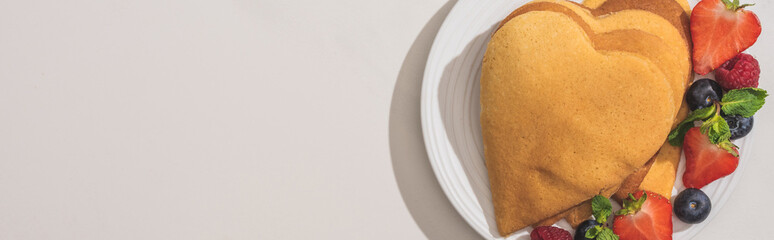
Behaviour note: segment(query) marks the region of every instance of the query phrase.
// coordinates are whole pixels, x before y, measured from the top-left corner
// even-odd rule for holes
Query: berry
[[[684,139],[683,148],[686,159],[686,169],[683,178],[684,185],[689,188],[701,188],[718,179],[733,173],[739,164],[738,152],[737,148],[733,148],[734,154],[710,142],[709,137],[701,132],[699,126],[689,130],[686,134]]]
[[[757,60],[752,55],[741,53],[723,64],[717,69],[715,71],[716,78],[719,84],[726,90],[737,89],[751,87],[757,87],[760,74],[760,68]]]
[[[694,8],[691,14],[690,25],[693,44],[693,57],[694,71],[702,75],[705,75],[725,62],[748,48],[755,43],[761,32],[761,26],[758,17],[752,12],[744,9],[748,4],[740,5],[734,0],[701,0]]]
[[[551,226],[541,226],[534,229],[530,234],[531,240],[573,240],[569,232],[563,229]]]
[[[713,101],[721,101],[723,94],[721,86],[716,82],[710,79],[701,79],[694,82],[688,89],[685,95],[686,101],[689,107],[692,111],[698,109],[708,107],[713,105]]]
[[[677,218],[686,223],[694,224],[703,222],[708,216],[711,210],[711,202],[708,196],[701,190],[694,188],[689,188],[682,191],[674,200],[674,213]]]
[[[587,220],[583,222],[577,227],[574,238],[574,240],[595,240],[592,238],[586,238],[585,236],[588,231],[598,225],[600,225],[597,221],[593,220]]]
[[[728,123],[731,134],[730,140],[735,140],[744,137],[750,133],[753,127],[754,122],[753,117],[745,118],[741,116],[737,115],[733,115],[731,116],[723,116],[727,123]]]
[[[665,239],[672,239],[672,207],[668,199],[656,193],[645,191],[640,191],[624,200],[624,207],[617,214],[614,220],[613,228],[613,232],[619,236],[621,240],[650,239],[654,239],[658,240]]]

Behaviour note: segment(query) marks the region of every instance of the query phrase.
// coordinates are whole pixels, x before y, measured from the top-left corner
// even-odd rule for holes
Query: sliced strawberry
[[[730,152],[710,142],[709,137],[701,132],[699,126],[689,130],[685,135],[683,148],[686,158],[686,170],[683,176],[683,183],[688,188],[695,188],[699,189],[718,179],[733,173],[739,164],[738,149],[731,147],[736,154],[736,156]]]
[[[668,199],[658,194],[647,191],[640,191],[634,194],[630,194],[628,199],[625,199],[621,210],[616,213],[613,226],[613,232],[619,236],[621,240],[657,240],[672,239],[672,207]]]
[[[761,32],[761,26],[758,17],[752,12],[744,9],[747,5],[739,5],[730,0],[703,0],[696,5],[691,14],[691,31],[693,43],[693,57],[694,71],[702,75],[706,74],[754,44]]]

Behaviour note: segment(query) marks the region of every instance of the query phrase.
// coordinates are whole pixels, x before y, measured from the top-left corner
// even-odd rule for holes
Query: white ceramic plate
[[[506,238],[497,234],[487,174],[483,157],[483,150],[479,120],[480,107],[479,102],[479,81],[481,62],[487,42],[497,23],[515,9],[529,1],[526,0],[478,0],[474,1],[460,0],[449,14],[436,37],[426,65],[422,93],[422,120],[424,136],[429,157],[435,173],[448,198],[462,216],[470,225],[486,239],[529,239],[528,235],[531,229],[524,229]],[[715,215],[729,197],[746,165],[743,157],[739,167],[734,174],[716,181],[702,189],[712,200],[713,210],[707,220],[700,224],[692,225],[685,224],[674,218],[674,239],[689,239],[697,234]],[[741,156],[748,156],[749,149],[744,147],[751,141],[752,135],[735,142],[742,150]],[[680,178],[684,168],[681,160],[677,182],[673,191],[673,196],[683,188]],[[567,223],[563,221],[556,225],[572,231]],[[699,0],[690,0],[693,7]]]

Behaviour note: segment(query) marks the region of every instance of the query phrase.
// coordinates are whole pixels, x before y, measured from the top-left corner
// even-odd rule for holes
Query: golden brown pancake
[[[672,89],[680,94],[673,95],[675,106],[675,116],[683,98],[682,94],[687,84],[687,79],[692,78],[692,73],[689,48],[682,37],[680,31],[659,15],[644,10],[625,10],[600,17],[594,17],[589,9],[575,3],[563,0],[537,0],[522,6],[523,11],[534,11],[538,10],[557,11],[567,14],[581,25],[598,33],[624,29],[637,29],[654,35],[661,39],[669,49],[665,51],[655,52],[651,50],[653,45],[643,46],[637,46],[625,41],[609,44],[609,50],[615,49],[639,53],[645,55],[657,64],[662,71],[670,78]],[[564,9],[559,10],[557,5],[561,5]]]
[[[641,189],[653,191],[666,196],[670,196],[676,175],[677,168],[681,154],[680,148],[664,143],[659,153],[641,169],[624,181],[620,189],[613,197],[619,200],[633,190]],[[644,1],[624,0],[586,0],[582,5],[592,8],[595,16],[602,16],[614,13],[609,11],[631,8],[649,10],[663,17],[671,19],[672,25],[681,30],[689,52],[691,47],[689,24],[690,6],[686,0],[676,0],[683,10],[676,8],[671,0],[654,0]],[[591,215],[590,201],[567,211],[566,220],[575,227]],[[683,104],[674,124],[681,122],[687,113]],[[690,75],[685,79],[685,84],[692,81],[692,72],[689,68]],[[554,223],[546,221],[539,224],[549,225]],[[556,216],[551,219],[561,219],[563,216]],[[604,7],[600,6],[606,3]]]
[[[661,16],[669,21],[677,28],[681,31],[688,47],[690,53],[692,45],[690,34],[690,6],[686,0],[650,0],[646,1],[638,0],[584,0],[583,5],[592,8],[592,13],[597,16],[606,15],[624,9],[639,9],[649,11]],[[623,186],[641,186],[640,189],[652,190],[667,197],[671,195],[671,190],[673,186],[678,162],[681,154],[680,149],[665,142],[652,164],[648,173],[643,179],[635,178],[631,178],[624,182]],[[681,107],[681,114],[679,113],[675,121],[677,123],[682,121],[687,113],[686,107]],[[684,80],[686,85],[692,81],[693,73]],[[615,194],[619,197],[627,194],[626,190],[622,190]]]
[[[587,7],[590,8],[597,8],[601,5],[607,1],[608,0],[584,0],[582,4]],[[683,9],[683,11],[690,15],[691,10],[690,5],[687,0],[675,0]]]
[[[609,35],[595,41],[598,49],[623,50],[642,54],[654,61],[666,72],[671,72],[672,86],[680,92],[684,91],[685,80],[690,74],[689,69],[685,71],[690,65],[690,61],[685,61],[678,63],[680,55],[674,55],[675,50],[684,52],[684,56],[688,56],[687,46],[677,30],[676,31],[672,25],[655,14],[639,11],[625,11],[603,19],[600,23],[596,23],[588,11],[576,5],[563,1],[536,1],[523,6],[508,16],[501,25],[511,18],[527,12],[541,10],[565,13],[589,32],[592,27],[584,21],[592,22],[596,31],[604,31],[622,27],[638,27],[667,37],[661,37],[671,41],[672,51],[656,46],[665,45],[657,40],[646,40],[649,36],[632,40],[623,36],[616,38]],[[590,203],[587,203],[566,211],[562,214],[540,221],[535,225],[549,225],[564,217],[571,225],[576,226],[591,215]],[[637,189],[654,161],[649,161],[646,165],[630,176],[621,185],[623,195]],[[682,101],[682,94],[675,94],[676,108]],[[630,19],[643,19],[651,23],[633,23]],[[611,196],[614,189],[604,195]]]
[[[665,142],[660,149],[646,165],[639,169],[633,174],[626,178],[622,184],[612,197],[616,200],[620,202],[631,193],[637,190],[646,190],[654,192],[664,196],[671,196],[673,186],[675,182],[678,165],[681,158],[681,148],[677,147]],[[585,220],[589,219],[592,214],[590,200],[579,205],[560,214],[532,225],[535,226],[542,226],[551,225],[563,218],[572,226],[576,227]],[[690,111],[684,101],[672,128],[684,120]]]
[[[648,173],[643,180],[639,188],[642,190],[648,190],[662,195],[668,197],[672,196],[672,189],[674,185],[678,166],[681,156],[681,148],[679,147],[673,146],[667,142],[665,142],[657,155],[655,160]],[[683,103],[676,119],[674,127],[680,122],[682,122],[687,117],[689,110],[686,103]]]
[[[481,120],[486,162],[489,174],[498,229],[503,236],[577,205],[606,189],[615,189],[626,177],[639,168],[660,148],[674,118],[674,101],[670,82],[652,61],[641,55],[627,52],[595,49],[596,32],[587,32],[566,14],[547,11],[532,11],[514,17],[506,22],[493,34],[484,57],[481,81]],[[648,34],[638,30],[623,30],[635,33]],[[640,81],[621,81],[621,79],[637,79]]]
[[[640,184],[646,176],[656,159],[659,153],[656,153],[646,164],[631,175],[627,177],[617,191],[613,194],[613,198],[619,201],[628,197],[628,193],[633,193],[639,190]]]
[[[625,10],[642,10],[654,13],[662,17],[671,23],[678,29],[680,30],[683,37],[687,40],[687,44],[691,44],[690,37],[690,21],[689,16],[682,4],[674,0],[606,0],[597,6],[590,8],[593,15],[597,16],[601,16]]]
[[[642,167],[637,170],[626,178],[621,186],[617,188],[604,190],[599,194],[606,196],[610,196],[612,193],[614,199],[619,200],[625,198],[630,193],[639,189],[641,183],[656,159],[657,153]],[[564,218],[569,224],[575,228],[584,221],[589,219],[592,214],[591,201],[588,200],[578,205],[559,214],[534,224],[533,227],[542,226],[549,226]],[[619,195],[621,193],[625,193],[627,194]]]
[[[618,190],[612,197],[616,200],[620,202],[631,193],[637,190],[646,190],[654,192],[664,196],[671,196],[673,187],[675,182],[678,165],[681,158],[681,148],[677,147],[665,142],[659,150],[648,163],[633,174],[626,178]],[[590,200],[585,202],[560,214],[533,225],[534,226],[540,226],[551,225],[559,220],[563,218],[574,227],[576,227],[585,220],[589,219],[592,213]],[[689,112],[687,105],[684,101],[673,124],[673,128],[685,119]]]

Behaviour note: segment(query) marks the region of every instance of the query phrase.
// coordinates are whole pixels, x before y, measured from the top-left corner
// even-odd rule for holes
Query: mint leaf
[[[702,134],[708,135],[709,139],[713,144],[717,144],[721,142],[726,141],[731,137],[729,126],[725,119],[720,116],[719,112],[717,112],[709,119],[704,121],[700,129]]]
[[[599,195],[595,195],[592,200],[592,212],[594,217],[599,224],[605,224],[612,213],[612,206],[610,200],[606,197]],[[606,231],[611,231],[607,228],[599,225],[596,225],[585,233],[586,238],[596,239],[600,239],[600,234]]]
[[[600,195],[596,195],[592,200],[592,213],[598,223],[603,224],[607,222],[607,218],[612,214],[612,206],[608,198]]]
[[[611,229],[603,226],[597,225],[595,225],[594,228],[589,229],[585,234],[585,238],[600,240],[618,240],[619,238]]]
[[[585,237],[588,238],[592,239],[596,238],[599,233],[602,232],[604,227],[603,227],[599,225],[595,225],[594,228],[589,229],[585,234]]]
[[[596,240],[619,240],[619,236],[616,235],[612,230],[608,228],[604,228],[597,236]]]
[[[689,130],[694,127],[694,121],[703,120],[710,118],[715,111],[716,113],[716,107],[714,104],[713,106],[695,110],[689,114],[685,120],[679,124],[676,128],[672,130],[668,136],[668,140],[671,145],[676,146],[682,146],[685,134]]]
[[[724,95],[721,103],[723,112],[727,115],[740,115],[744,117],[749,117],[754,115],[765,103],[765,99],[768,95],[765,90],[758,88],[743,88],[730,91]]]

